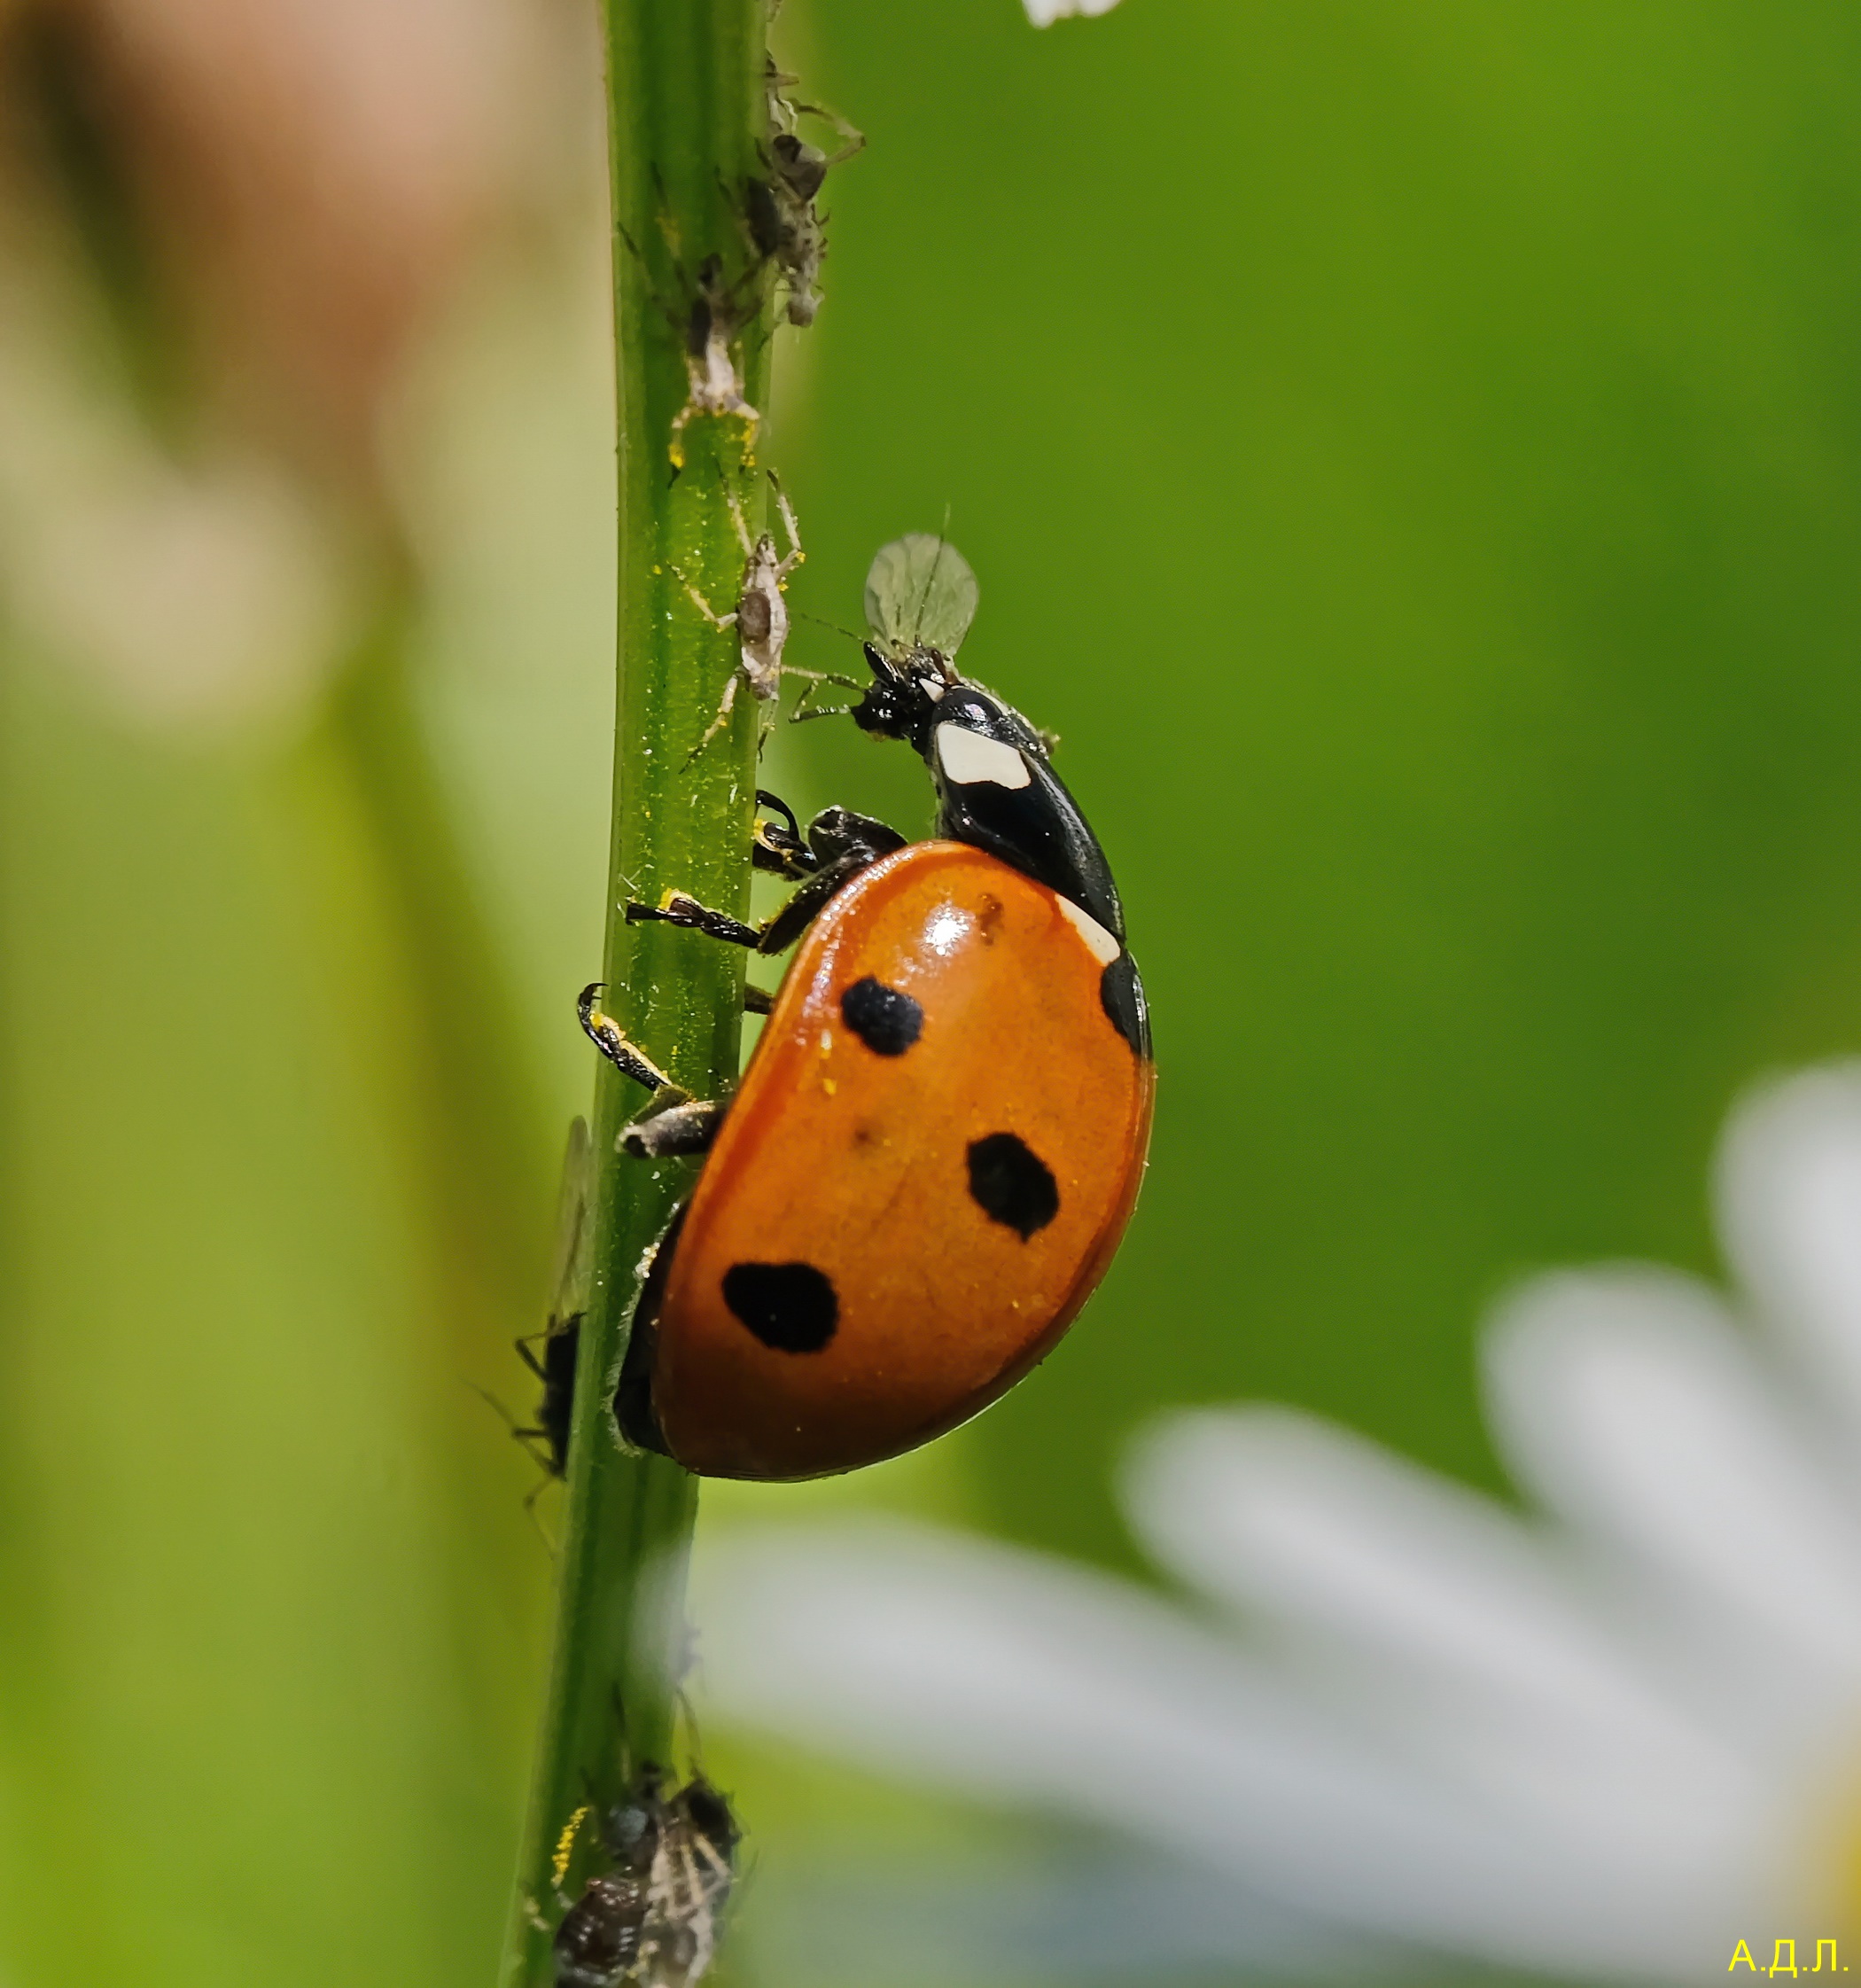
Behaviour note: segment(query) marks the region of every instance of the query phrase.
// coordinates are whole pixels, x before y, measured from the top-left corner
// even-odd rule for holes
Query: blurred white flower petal
[[[806,1984],[807,1988],[875,1988],[876,1984],[993,1988],[1004,1982],[1075,1988],[1086,1982],[1146,1983],[1184,1975],[1195,1981],[1269,1981],[1280,1988],[1295,1982],[1416,1983],[1440,1988],[1441,1970],[1432,1956],[1399,1955],[1267,1903],[1230,1879],[1217,1883],[1178,1859],[1122,1843],[1002,1857],[995,1846],[966,1853],[925,1853],[903,1870],[880,1857],[850,1856],[807,1874],[758,1872],[754,1909],[734,1934],[751,1980]]]
[[[1760,1093],[1734,1120],[1723,1146],[1718,1173],[1720,1227],[1728,1254],[1764,1319],[1806,1363],[1808,1383],[1836,1390],[1836,1404],[1850,1428],[1861,1424],[1861,1066],[1843,1064],[1807,1073]]]
[[[1692,1281],[1649,1268],[1628,1267],[1542,1279],[1503,1306],[1486,1341],[1492,1413],[1505,1453],[1530,1487],[1577,1528],[1628,1551],[1667,1584],[1746,1621],[1775,1645],[1779,1659],[1861,1675],[1861,1539],[1855,1509],[1819,1459],[1817,1435],[1779,1395],[1759,1359],[1710,1291]]]
[[[1584,1612],[1567,1571],[1524,1521],[1477,1493],[1438,1477],[1351,1433],[1291,1410],[1261,1407],[1169,1416],[1133,1446],[1125,1477],[1125,1508],[1140,1539],[1159,1563],[1220,1601],[1351,1639],[1374,1655],[1452,1677],[1458,1686],[1499,1694],[1546,1714],[1591,1719],[1603,1705],[1625,1727],[1663,1719],[1657,1697],[1625,1686],[1618,1655]]]
[[[1117,0],[1023,0],[1029,19],[1036,27],[1044,27],[1064,17],[1092,17],[1104,14],[1117,4]]]
[[[1527,1524],[1488,1500],[1391,1456],[1362,1439],[1291,1411],[1264,1408],[1168,1417],[1135,1447],[1125,1501],[1138,1533],[1163,1564],[1257,1620],[1273,1618],[1298,1636],[1303,1663],[1329,1664],[1393,1744],[1416,1750],[1552,1827],[1646,1861],[1652,1845],[1673,1858],[1717,1853],[1724,1847],[1724,1816],[1756,1798],[1733,1753],[1665,1700],[1656,1664],[1604,1622],[1578,1573]]]
[[[1131,1586],[1032,1554],[894,1522],[744,1532],[702,1554],[697,1610],[707,1626],[706,1683],[721,1711],[799,1739],[979,1794],[1024,1797],[1137,1834],[1335,1922],[1509,1963],[1659,1966],[1719,1925],[1732,1859],[1681,1860],[1653,1841],[1638,1861],[1605,1831],[1593,1841],[1548,1832],[1365,1737],[1277,1672]]]
[[[1203,1616],[1107,1575],[968,1536],[894,1522],[756,1528],[703,1540],[697,1566],[710,1689],[720,1711],[828,1750],[996,1800],[1022,1798],[1125,1832],[1323,1925],[1418,1951],[1592,1978],[1684,1982],[1722,1972],[1735,1944],[1847,1929],[1847,1860],[1861,1775],[1861,1485],[1848,1462],[1861,1424],[1861,1069],[1844,1065],[1762,1091],[1733,1119],[1720,1170],[1725,1236],[1773,1344],[1751,1339],[1717,1293],[1677,1274],[1631,1265],[1539,1278],[1500,1306],[1487,1336],[1489,1395],[1502,1449],[1553,1517],[1524,1516],[1304,1415],[1265,1407],[1175,1415],[1134,1445],[1124,1489],[1135,1532],[1158,1561],[1215,1605]]]

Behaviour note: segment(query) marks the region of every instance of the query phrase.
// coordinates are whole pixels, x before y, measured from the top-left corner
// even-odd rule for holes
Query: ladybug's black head
[[[959,681],[947,659],[937,650],[915,646],[896,659],[870,642],[862,646],[876,681],[851,712],[857,726],[874,736],[904,739],[923,753],[938,702],[950,684]]]
[[[949,659],[939,651],[920,644],[892,656],[870,642],[863,648],[876,681],[851,712],[857,724],[872,735],[907,740],[938,774],[942,762],[933,745],[939,728],[971,732],[1043,761],[1047,754],[1047,739],[1000,698],[960,674]]]

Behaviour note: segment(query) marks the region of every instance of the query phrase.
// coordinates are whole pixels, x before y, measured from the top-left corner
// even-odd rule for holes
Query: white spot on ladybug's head
[[[1123,949],[1119,940],[1080,907],[1064,897],[1058,897],[1057,901],[1060,910],[1078,932],[1100,966],[1108,966],[1119,956]]]
[[[917,687],[923,695],[932,702],[940,702],[947,687],[941,680],[934,676],[925,675],[918,679]]]
[[[1023,789],[1031,784],[1031,775],[1020,752],[1011,745],[947,721],[938,726],[936,735],[939,760],[946,776],[958,785],[989,784],[1009,789]]]

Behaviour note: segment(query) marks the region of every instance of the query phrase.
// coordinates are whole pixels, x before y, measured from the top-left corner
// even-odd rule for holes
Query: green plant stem
[[[713,628],[689,601],[688,581],[721,613],[735,604],[744,562],[728,495],[736,487],[752,533],[761,518],[747,424],[736,417],[699,415],[682,430],[684,467],[675,474],[669,447],[689,387],[680,324],[689,316],[698,264],[713,253],[734,277],[751,261],[730,191],[758,170],[767,122],[764,76],[766,0],[604,0],[614,215],[619,511],[618,728],[604,1007],[677,1082],[701,1097],[727,1091],[737,1074],[744,958],[736,950],[664,925],[627,926],[623,906],[676,885],[741,916],[748,908],[757,720],[753,698],[739,695],[731,721],[694,761],[738,654],[734,636]],[[585,1805],[597,1813],[621,1795],[630,1766],[666,1758],[682,1642],[681,1569],[696,1513],[696,1481],[669,1462],[622,1449],[610,1407],[642,1264],[696,1171],[690,1162],[638,1163],[616,1155],[616,1134],[646,1100],[604,1064],[595,1084],[595,1283],[581,1336],[562,1538],[553,1670],[502,1977],[507,1988],[549,1988],[554,1867],[564,1828]],[[745,394],[759,407],[767,372],[768,283],[759,273],[739,291]],[[559,1889],[572,1898],[601,1861],[595,1828],[582,1825]]]

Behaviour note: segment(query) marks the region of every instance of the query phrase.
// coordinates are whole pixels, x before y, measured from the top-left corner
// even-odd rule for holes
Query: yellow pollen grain
[[[558,1889],[562,1885],[572,1856],[573,1841],[580,1825],[591,1813],[591,1806],[584,1804],[575,1811],[561,1833],[552,1862],[553,1882]]]

